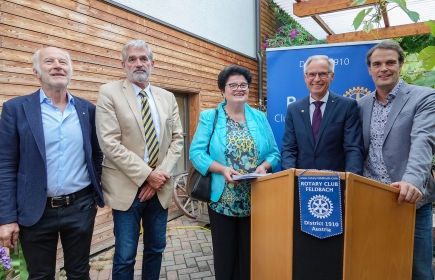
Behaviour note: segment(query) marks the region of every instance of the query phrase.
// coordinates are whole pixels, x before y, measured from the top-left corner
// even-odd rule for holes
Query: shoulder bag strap
[[[218,117],[218,109],[216,109],[214,121],[211,135],[210,136],[210,137],[207,149],[207,154],[211,154],[209,152],[210,143],[212,136],[213,135],[216,124]]]

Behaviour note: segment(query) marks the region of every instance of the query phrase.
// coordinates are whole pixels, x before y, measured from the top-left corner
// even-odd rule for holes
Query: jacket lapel
[[[40,89],[34,93],[28,96],[27,99],[28,102],[23,103],[23,108],[29,125],[40,152],[45,164],[46,164],[46,155],[44,134],[42,120],[40,100]]]
[[[409,99],[410,95],[409,94],[410,90],[408,88],[406,83],[403,83],[398,92],[395,98],[390,112],[387,119],[383,140],[384,143],[397,117]]]
[[[317,149],[318,143],[319,143],[323,133],[336,106],[338,101],[337,99],[337,95],[336,95],[330,91],[329,94],[328,101],[327,101],[325,109],[320,126],[317,138],[316,147]]]
[[[259,143],[260,139],[259,141],[258,129],[258,125],[255,122],[252,116],[253,116],[252,112],[250,111],[252,110],[246,103],[245,105],[245,113],[244,113],[246,121],[247,127],[248,125],[249,132],[252,137],[254,141],[254,143]],[[255,146],[258,148],[258,145]],[[260,153],[260,151],[257,152]]]
[[[87,147],[86,143],[91,143],[90,139],[89,114],[88,109],[84,102],[78,98],[74,96],[74,101],[75,107],[79,120],[81,127],[83,138],[84,143],[83,145],[85,150],[85,154],[89,154],[87,150],[88,147]]]
[[[130,108],[134,115],[138,125],[138,127],[142,132],[143,130],[143,126],[142,117],[140,113],[140,108],[138,107],[138,103],[136,97],[133,87],[129,81],[125,80],[123,84],[123,86],[122,90],[125,97]],[[145,140],[145,136],[143,132],[142,135],[144,140]]]
[[[314,136],[313,135],[311,122],[310,115],[310,101],[309,96],[308,96],[303,99],[302,105],[300,108],[301,113],[306,132],[310,140],[310,142],[313,148],[315,148]],[[298,124],[293,124],[296,125]]]

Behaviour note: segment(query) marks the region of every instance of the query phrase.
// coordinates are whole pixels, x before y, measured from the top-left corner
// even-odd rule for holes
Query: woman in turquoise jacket
[[[262,174],[275,169],[280,159],[280,154],[270,126],[263,112],[250,107],[247,103],[252,77],[248,69],[238,66],[228,66],[223,69],[218,77],[218,86],[225,100],[218,105],[217,109],[206,110],[200,113],[200,120],[190,148],[190,160],[197,170],[203,175],[212,171],[211,198],[208,208],[212,233],[215,274],[216,280],[250,280],[250,235],[251,187],[249,181],[234,181],[231,176],[252,173],[258,173]],[[217,122],[211,139],[216,110],[218,111]],[[210,141],[210,155],[206,153]]]

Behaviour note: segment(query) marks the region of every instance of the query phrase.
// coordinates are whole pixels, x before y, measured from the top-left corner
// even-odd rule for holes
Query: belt
[[[46,205],[47,207],[56,208],[69,205],[75,203],[75,201],[81,198],[91,194],[93,193],[93,188],[91,183],[90,185],[76,192],[71,194],[53,197],[49,197],[48,196]]]

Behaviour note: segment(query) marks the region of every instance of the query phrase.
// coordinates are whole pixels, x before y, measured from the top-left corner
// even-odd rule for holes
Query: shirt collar
[[[324,102],[325,103],[327,102],[329,95],[329,89],[326,94],[320,101]],[[311,93],[310,96],[310,104],[311,104],[316,101],[318,100],[316,100],[311,97]]]
[[[387,96],[387,100],[390,100],[396,97],[397,93],[398,92],[400,88],[403,83],[403,80],[401,79],[399,79],[399,81],[389,94]],[[374,99],[377,100],[377,90],[376,92],[373,96]]]
[[[45,93],[43,89],[41,87],[40,89],[40,103],[45,103],[52,104],[52,102],[51,98],[48,98]],[[70,105],[75,105],[74,101],[74,97],[68,92],[67,91],[68,103],[72,104]]]
[[[132,83],[131,83],[135,92],[135,94],[137,97],[142,90],[141,88],[136,85]],[[150,83],[148,83],[148,85],[144,90],[146,93],[148,98],[151,94],[150,89]]]

